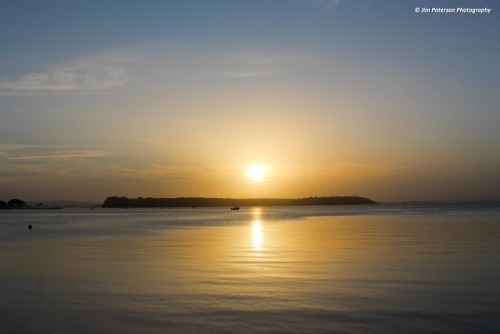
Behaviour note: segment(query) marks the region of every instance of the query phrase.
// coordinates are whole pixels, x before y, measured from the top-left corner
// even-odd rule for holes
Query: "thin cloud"
[[[122,86],[127,82],[128,78],[126,72],[121,69],[105,69],[103,73],[93,69],[92,71],[67,68],[27,74],[16,79],[6,80],[0,82],[0,88],[18,91],[53,91],[57,92],[80,91],[99,91],[108,90],[113,88]]]
[[[346,0],[318,0],[322,3],[329,9],[331,9],[337,6],[341,3],[345,1]]]
[[[129,179],[152,180],[172,180],[176,181],[185,180],[203,180],[209,178],[227,178],[227,174],[233,172],[225,170],[220,166],[181,165],[165,165],[152,163],[145,166],[134,168],[128,168],[118,165],[107,166],[106,168],[101,168],[101,172],[118,177],[123,177]]]
[[[0,144],[0,157],[7,157],[13,154],[17,154],[19,152],[23,152],[41,150],[54,150],[67,148],[67,146],[61,145],[40,145],[18,144],[13,144],[8,143],[4,144]]]
[[[91,158],[104,157],[112,155],[112,153],[104,150],[82,149],[76,149],[74,148],[56,145],[52,146],[48,145],[38,145],[3,144],[5,145],[0,145],[0,156],[7,160],[13,161],[18,160],[42,160],[46,159],[53,160],[63,160],[72,159]]]
[[[233,71],[221,72],[207,73],[206,76],[210,76],[214,77],[232,79],[240,79],[238,78],[245,79],[258,78],[272,76],[276,75],[277,71],[260,71],[256,70],[258,71]]]
[[[34,181],[71,179],[81,177],[91,177],[95,175],[103,176],[101,172],[101,167],[109,163],[108,158],[116,155],[115,153],[103,150],[91,149],[84,149],[61,145],[37,145],[15,144],[0,144],[0,182],[5,183]]]
[[[62,151],[54,151],[34,153],[12,155],[8,158],[11,160],[26,160],[45,159],[60,160],[80,158],[90,158],[110,156],[110,152],[95,150],[72,150],[66,151]]]
[[[99,54],[80,58],[66,63],[47,66],[38,71],[31,72],[14,78],[8,78],[0,79],[0,92],[4,95],[8,95],[50,92],[55,93],[96,92],[101,92],[106,91],[124,86],[129,81],[129,75],[126,68],[134,61],[133,55],[126,54],[122,54],[118,51]]]
[[[30,95],[91,94],[107,92],[124,87],[129,84],[132,77],[140,81],[151,75],[156,78],[167,77],[177,78],[181,76],[196,77],[209,77],[227,79],[246,79],[270,77],[280,75],[301,64],[316,62],[317,58],[307,54],[287,53],[277,52],[273,50],[219,50],[205,51],[198,45],[175,45],[162,40],[157,40],[111,50],[97,54],[88,55],[61,63],[43,66],[37,70],[14,77],[0,77],[0,96]]]

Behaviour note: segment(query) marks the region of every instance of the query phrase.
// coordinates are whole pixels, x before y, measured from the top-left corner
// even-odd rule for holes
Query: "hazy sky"
[[[500,199],[500,5],[497,1],[455,0],[384,1],[380,0],[282,0],[46,1],[0,0],[0,201],[16,197],[26,200],[72,199],[100,202],[110,195],[166,197],[189,196],[231,197],[300,197],[334,195],[362,195],[380,201]],[[415,7],[491,7],[491,13],[415,13]],[[246,176],[250,164],[262,164],[265,175],[259,183]]]

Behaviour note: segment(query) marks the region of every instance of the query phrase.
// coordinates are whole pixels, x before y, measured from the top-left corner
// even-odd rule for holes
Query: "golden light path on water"
[[[253,214],[252,229],[252,247],[254,251],[255,252],[259,252],[263,250],[264,241],[264,237],[262,227],[261,216],[261,212],[260,208],[255,208],[252,214]]]
[[[498,277],[498,270],[490,264],[498,260],[499,238],[498,216],[475,217],[471,224],[470,216],[446,215],[428,217],[410,215],[332,216],[297,219],[271,219],[272,208],[262,207],[236,211],[197,210],[193,219],[208,221],[206,225],[185,226],[165,229],[153,235],[134,235],[103,237],[74,237],[0,242],[0,285],[1,333],[54,333],[62,326],[70,333],[84,334],[117,333],[163,333],[167,327],[169,333],[330,333],[391,333],[392,326],[406,329],[396,333],[451,332],[498,332],[497,309],[499,290],[493,283]],[[122,212],[87,213],[91,223],[78,221],[83,212],[35,213],[39,216],[49,215],[45,228],[54,220],[53,233],[59,233],[69,216],[80,227],[94,231],[96,225],[123,227],[123,220],[133,216],[132,226],[136,232],[139,222],[149,219],[153,226],[175,214],[171,212],[126,210]],[[32,222],[35,212],[8,212],[17,219],[21,213],[26,216],[24,222]],[[212,221],[224,220],[237,222],[233,225],[211,225]],[[178,217],[186,217],[192,210],[178,209]],[[41,233],[44,227],[40,222],[34,231]],[[458,310],[456,317],[448,312],[451,307]],[[429,324],[422,329],[422,318]]]
[[[254,220],[252,224],[252,232],[253,240],[252,238],[253,247],[254,251],[262,251],[263,249],[264,238],[263,237],[262,226],[261,221],[257,220]]]

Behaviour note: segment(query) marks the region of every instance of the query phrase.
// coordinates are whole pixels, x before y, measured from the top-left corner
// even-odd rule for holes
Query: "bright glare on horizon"
[[[256,182],[263,182],[266,176],[266,169],[264,165],[260,164],[254,164],[249,166],[248,165],[247,174],[248,177],[251,181]]]

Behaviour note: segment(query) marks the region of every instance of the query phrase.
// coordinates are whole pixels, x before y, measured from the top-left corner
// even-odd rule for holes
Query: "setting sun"
[[[264,165],[259,164],[249,165],[247,171],[247,175],[250,180],[254,182],[261,182],[265,179],[266,175],[266,170]]]

